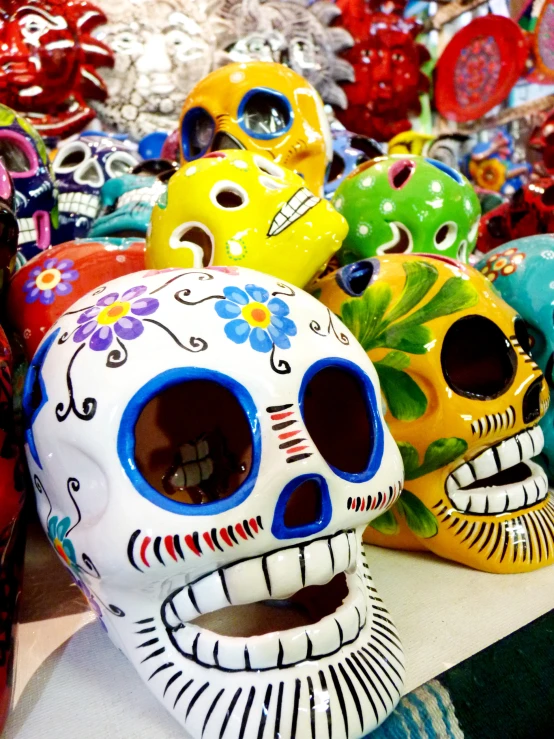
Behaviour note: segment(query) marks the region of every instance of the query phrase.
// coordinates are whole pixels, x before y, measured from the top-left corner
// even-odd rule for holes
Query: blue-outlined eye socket
[[[280,92],[267,88],[255,88],[248,91],[243,98],[238,108],[238,119],[240,127],[252,138],[265,140],[277,138],[285,134],[291,127],[294,119],[294,115],[291,104],[287,97]]]
[[[124,411],[120,424],[117,443],[118,455],[123,468],[137,492],[157,506],[180,515],[213,515],[233,508],[246,499],[254,487],[258,473],[261,454],[261,435],[256,406],[246,388],[231,378],[219,372],[201,368],[185,367],[168,370],[153,378],[132,397]]]
[[[358,483],[370,480],[380,468],[384,450],[384,435],[374,388],[370,379],[355,363],[339,358],[328,358],[314,363],[305,374],[300,388],[299,401],[305,426],[320,454],[336,475],[346,480]]]
[[[441,161],[429,158],[426,158],[426,161],[450,177],[456,182],[463,186],[464,182],[462,175],[457,171]]]
[[[184,159],[188,161],[199,158],[206,154],[212,142],[215,130],[215,122],[207,111],[200,107],[190,108],[184,116],[181,127],[181,142]]]

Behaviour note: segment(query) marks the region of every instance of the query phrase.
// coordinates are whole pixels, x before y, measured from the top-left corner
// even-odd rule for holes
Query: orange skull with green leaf
[[[420,255],[395,255],[356,262],[316,282],[313,292],[347,325],[371,357],[380,379],[387,421],[403,456],[407,486],[394,508],[373,521],[365,536],[367,541],[395,548],[428,549],[442,556],[486,571],[515,572],[533,569],[554,562],[554,504],[549,496],[546,476],[532,458],[542,450],[543,436],[537,424],[548,406],[548,391],[541,372],[527,354],[528,339],[523,322],[476,270],[447,259]]]

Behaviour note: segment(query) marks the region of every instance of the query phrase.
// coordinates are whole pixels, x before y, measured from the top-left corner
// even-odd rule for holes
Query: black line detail
[[[225,578],[224,570],[223,569],[219,569],[218,571],[222,586],[225,596],[229,604],[232,604],[228,590]]]
[[[156,636],[155,638],[149,640],[137,646],[137,649],[151,646],[159,642],[159,640]]]
[[[304,438],[293,438],[295,439],[290,439],[280,444],[279,445],[279,449],[286,449],[294,446],[302,442],[306,441],[306,439]]]
[[[223,722],[221,728],[219,735],[219,739],[222,739],[236,704],[242,692],[242,688],[238,688],[230,703]]]
[[[487,560],[491,559],[497,550],[499,546],[500,541],[503,530],[503,528],[501,524],[496,524],[498,531],[496,539],[492,549],[487,557]]]
[[[160,550],[161,542],[162,540],[160,536],[157,536],[154,541],[154,543],[153,547],[154,553],[159,562],[165,566],[165,563],[161,556]]]
[[[291,457],[287,457],[286,461],[288,462],[286,463],[292,463],[309,457],[312,456],[312,453],[299,453],[301,454],[292,455]]]
[[[291,728],[290,739],[296,739],[297,724],[298,718],[298,708],[300,700],[301,684],[301,680],[297,678],[295,681],[295,685],[294,700],[292,721]]]
[[[333,738],[332,737],[332,715],[331,702],[329,701],[327,713],[327,722],[329,739]],[[319,670],[319,676],[322,689],[324,692],[328,692],[327,683],[323,671]]]
[[[284,685],[284,682],[280,682],[279,687],[277,705],[275,723],[274,737],[281,737],[280,731],[281,717]]]
[[[185,559],[183,553],[179,537],[180,536],[176,534],[173,538],[174,538],[174,546],[177,553],[183,561]]]
[[[221,551],[223,552],[224,548],[220,545],[217,534],[217,530],[214,526],[214,528],[212,528],[210,533],[211,535],[212,540],[217,548]]]
[[[363,718],[363,713],[361,704],[357,694],[354,687],[352,680],[341,663],[339,663],[338,667],[349,689],[357,711],[360,723],[360,730],[364,731],[363,730],[364,723]]]
[[[167,682],[163,693],[164,698],[170,686],[182,675],[182,671],[177,671]]]
[[[307,675],[307,682],[309,695],[310,717],[310,723],[311,735],[312,739],[316,739],[315,712],[315,696],[313,688],[313,683],[311,677]]]
[[[142,530],[138,529],[134,531],[129,540],[127,551],[128,558],[132,566],[140,572],[144,571],[136,564],[133,551],[135,542],[140,535]]]
[[[348,720],[346,706],[341,686],[333,666],[329,664],[328,668],[331,675],[332,680],[334,684],[337,696],[341,710],[344,724],[345,730],[344,736],[348,737],[349,733]]]
[[[269,413],[274,413],[283,411],[293,407],[293,403],[288,403],[290,404],[286,404],[279,406],[270,406],[265,409]]]
[[[290,420],[283,421],[273,425],[272,428],[274,431],[278,431],[288,427],[295,423],[297,423],[297,419],[288,419]]]
[[[204,735],[204,733],[210,718],[216,706],[224,692],[224,689],[221,689],[218,694],[217,694],[208,711],[205,718],[202,730],[202,738]]]
[[[156,650],[141,661],[141,664],[145,662],[154,657],[158,656],[163,653],[164,653],[166,648],[162,647],[157,650]]]
[[[377,708],[370,692],[365,684],[361,679],[358,672],[355,669],[349,658],[346,658],[346,661],[352,671],[356,676],[367,696],[370,703],[377,723],[379,723],[379,718]],[[384,707],[386,712],[388,712],[383,699],[379,692],[376,688],[371,678],[360,661],[356,654],[352,653],[351,656],[365,676],[367,681],[372,687]],[[363,654],[360,651],[359,654],[369,666],[369,663]]]
[[[483,543],[480,548],[479,547],[478,553],[480,553],[486,548],[490,541],[495,528],[495,523],[491,523],[490,526],[489,531]]]
[[[196,611],[200,614],[202,613],[197,604],[193,589],[189,585],[188,590],[188,596],[191,603]]]
[[[206,682],[197,692],[194,696],[190,702],[185,715],[185,721],[186,721],[196,702],[209,686],[209,682]]]
[[[173,707],[175,709],[177,704],[182,696],[188,688],[193,682],[192,678],[180,689],[176,697]]]
[[[257,739],[262,739],[266,724],[273,687],[270,683],[267,688],[262,709]]]
[[[174,662],[169,662],[164,664],[159,667],[152,673],[148,679],[149,680],[150,680],[158,674],[163,671],[170,668],[170,667],[174,666]]]

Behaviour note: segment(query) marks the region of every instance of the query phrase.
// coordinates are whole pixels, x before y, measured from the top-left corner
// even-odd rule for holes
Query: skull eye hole
[[[520,318],[516,318],[514,324],[514,329],[516,338],[522,349],[525,353],[530,354],[535,341],[529,332],[526,324],[524,320]]]
[[[293,114],[290,104],[286,97],[275,91],[261,89],[249,91],[244,97],[239,107],[238,116],[241,127],[250,135],[255,138],[268,139],[283,135],[291,127]]]
[[[497,325],[489,319],[482,316],[473,315],[459,319],[448,330],[441,350],[441,361],[444,375],[451,389],[459,395],[482,400],[493,399],[503,394],[513,382],[517,367],[517,360],[515,352],[510,342]]]
[[[130,172],[137,163],[137,159],[129,153],[125,152],[115,152],[109,156],[106,162],[106,171],[109,177],[113,178],[121,176]]]
[[[63,173],[70,172],[74,170],[87,159],[90,158],[90,148],[81,142],[74,142],[67,145],[60,150],[56,156],[53,165],[55,173]]]
[[[0,158],[10,173],[23,173],[30,172],[32,168],[31,160],[23,148],[14,141],[6,138],[0,138]]]
[[[188,160],[197,158],[203,155],[208,150],[214,134],[215,128],[214,122],[210,115],[202,108],[192,108],[184,115],[181,132],[181,142],[184,158]]]
[[[236,210],[241,208],[248,204],[249,200],[246,190],[236,183],[231,181],[221,181],[214,186],[210,193],[210,198],[213,204],[220,209],[229,210]]]
[[[447,222],[439,227],[436,232],[434,238],[434,242],[435,246],[439,251],[443,251],[451,247],[455,241],[457,236],[458,230],[457,224],[453,222]]]
[[[374,445],[374,439],[365,388],[356,373],[339,366],[327,366],[313,374],[307,383],[301,400],[304,422],[314,444],[329,466],[340,473],[359,474],[367,470]]]
[[[262,172],[267,175],[271,177],[280,178],[280,179],[284,177],[284,171],[280,167],[264,157],[255,154],[254,159],[255,163]]]
[[[192,505],[201,505],[216,502],[230,497],[245,481],[252,467],[252,439],[249,422],[241,405],[233,393],[221,384],[210,380],[190,380],[172,386],[163,390],[144,406],[137,420],[134,433],[136,465],[141,474],[151,486],[165,497],[177,502]]]
[[[345,162],[342,156],[335,151],[329,168],[329,172],[327,178],[327,182],[333,182],[344,174],[345,170]]]
[[[360,151],[363,155],[362,159],[358,158],[357,163],[358,165],[368,160],[384,155],[384,150],[377,142],[370,138],[358,136],[353,136],[350,143],[351,147],[356,150]]]

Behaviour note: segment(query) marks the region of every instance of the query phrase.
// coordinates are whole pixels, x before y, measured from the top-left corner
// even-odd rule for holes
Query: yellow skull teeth
[[[291,225],[319,203],[321,200],[305,187],[298,190],[281,208],[276,214],[273,219],[268,232],[269,237],[277,235],[284,231]]]
[[[485,450],[471,460],[463,464],[450,474],[446,482],[446,490],[453,505],[459,512],[483,515],[497,515],[531,507],[545,499],[548,493],[548,481],[542,468],[530,460],[542,451],[544,439],[542,430],[538,425],[511,437]]]

